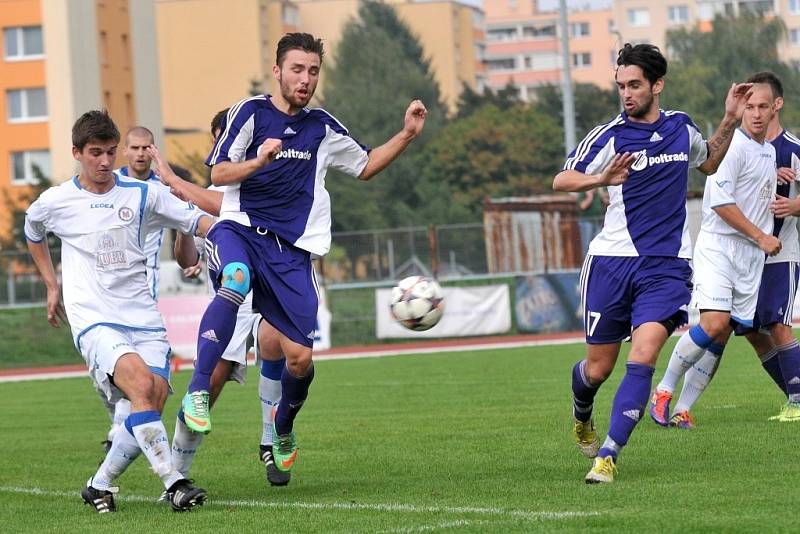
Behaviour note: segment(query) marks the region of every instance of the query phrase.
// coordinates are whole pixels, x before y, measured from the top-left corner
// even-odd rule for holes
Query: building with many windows
[[[71,150],[71,127],[78,116],[90,109],[107,108],[122,132],[136,124],[144,124],[161,137],[161,120],[156,45],[153,39],[154,13],[153,0],[6,0],[0,10],[0,25],[3,35],[0,59],[0,193],[14,204],[27,192],[27,186],[38,172],[55,182],[65,181],[75,172],[76,166]],[[7,236],[10,210],[5,210],[0,216],[0,236]]]
[[[518,87],[522,98],[526,100],[534,97],[536,89],[543,85],[561,83],[562,65],[558,11],[540,11],[536,1],[522,2],[515,0],[484,0],[486,19],[486,66],[488,85],[494,90],[498,90],[511,83]],[[613,31],[613,12],[609,9],[569,10],[568,17],[569,47],[572,79],[578,83],[592,83],[610,87],[616,53],[617,39]]]

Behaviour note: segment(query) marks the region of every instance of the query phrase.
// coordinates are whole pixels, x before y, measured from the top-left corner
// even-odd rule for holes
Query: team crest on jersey
[[[132,209],[128,207],[124,206],[118,210],[118,215],[121,221],[127,222],[133,219],[134,213]]]
[[[636,171],[640,171],[646,168],[648,162],[647,153],[647,149],[640,151],[633,154],[636,158],[630,168]]]

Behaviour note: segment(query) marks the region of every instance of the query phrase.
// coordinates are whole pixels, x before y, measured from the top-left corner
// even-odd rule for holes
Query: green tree
[[[667,47],[670,53],[670,63],[664,92],[661,100],[662,107],[677,109],[687,112],[705,134],[709,135],[718,124],[724,112],[724,99],[732,82],[743,81],[749,76],[759,71],[770,70],[780,77],[784,86],[786,105],[782,114],[782,120],[786,126],[800,126],[800,76],[796,70],[778,58],[778,44],[786,35],[785,23],[778,17],[768,19],[746,12],[737,18],[717,16],[710,31],[702,31],[697,27],[672,30],[667,33]]]
[[[5,205],[10,207],[11,224],[11,230],[9,234],[0,237],[0,248],[8,250],[10,249],[23,251],[27,250],[24,228],[25,215],[28,207],[47,189],[53,185],[50,179],[44,175],[38,166],[33,165],[33,179],[30,185],[20,194],[12,195],[7,187],[2,192],[5,201]],[[58,245],[59,239],[48,233],[48,242],[51,247]]]
[[[480,219],[484,198],[551,193],[552,180],[563,159],[562,140],[563,136],[561,127],[554,116],[538,107],[519,104],[504,111],[492,104],[486,104],[464,119],[451,122],[440,131],[436,139],[425,148],[424,182],[437,183],[450,194],[452,204],[469,213],[471,220]]]
[[[456,118],[463,118],[470,115],[484,105],[489,104],[493,105],[501,110],[505,110],[521,103],[519,95],[519,89],[510,81],[506,86],[496,92],[486,87],[481,94],[465,83],[462,87],[457,106],[458,110]]]
[[[619,96],[616,89],[604,89],[594,84],[587,84],[579,83],[574,86],[575,115],[577,142],[596,125],[609,121],[620,112]],[[546,85],[536,90],[536,105],[541,111],[555,116],[559,124],[563,124],[562,92],[559,85]]]
[[[369,1],[360,4],[359,17],[348,22],[336,52],[336,63],[332,68],[325,67],[326,85],[324,99],[324,107],[345,124],[360,142],[373,147],[382,144],[402,128],[405,111],[411,101],[418,98],[424,102],[428,110],[428,117],[422,135],[391,165],[367,184],[336,172],[329,172],[326,184],[331,193],[334,230],[348,230],[405,226],[420,218],[420,211],[437,204],[447,205],[446,199],[435,196],[444,194],[437,185],[421,184],[420,154],[423,147],[434,137],[445,121],[445,109],[421,46],[390,5]],[[425,222],[445,222],[448,215],[445,211],[435,213],[436,217]]]

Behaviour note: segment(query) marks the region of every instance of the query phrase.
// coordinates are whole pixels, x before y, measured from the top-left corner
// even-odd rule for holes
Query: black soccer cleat
[[[202,505],[207,499],[207,493],[205,489],[199,488],[192,485],[192,481],[185,479],[181,479],[170,487],[167,492],[172,509],[177,512],[181,512],[190,510],[195,506]]]
[[[108,490],[98,490],[91,486],[91,480],[81,491],[81,495],[85,504],[91,505],[99,513],[109,513],[117,511],[114,498],[114,493],[118,492],[118,488],[111,488]]]
[[[260,445],[260,459],[265,464],[266,472],[266,477],[269,483],[273,486],[286,486],[290,481],[292,473],[279,470],[276,465],[274,459],[271,445]]]

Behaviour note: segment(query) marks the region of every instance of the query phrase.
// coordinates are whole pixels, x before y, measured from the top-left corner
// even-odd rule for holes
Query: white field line
[[[288,502],[272,502],[253,500],[233,500],[211,499],[206,503],[213,506],[276,509],[297,509],[327,511],[335,510],[381,512],[402,512],[414,514],[429,513],[437,513],[459,515],[491,516],[524,519],[536,521],[545,520],[559,520],[600,516],[601,512],[587,511],[542,511],[538,512],[490,507],[468,507],[422,506],[398,503],[360,503],[344,502],[319,503],[298,501]],[[80,495],[75,491],[62,491],[12,486],[0,486],[0,493],[21,494],[74,499],[79,501]],[[156,503],[156,496],[124,495],[115,498],[120,501]]]
[[[583,337],[561,339],[487,343],[433,347],[428,347],[388,349],[364,352],[357,352],[314,356],[315,361],[329,361],[417,354],[449,353],[467,351],[494,350],[541,346],[572,344],[583,342]],[[0,376],[0,383],[19,382],[37,380],[44,380],[65,378],[84,377],[88,376],[88,370],[69,371],[42,373],[36,373]],[[192,368],[188,363],[183,370]]]

